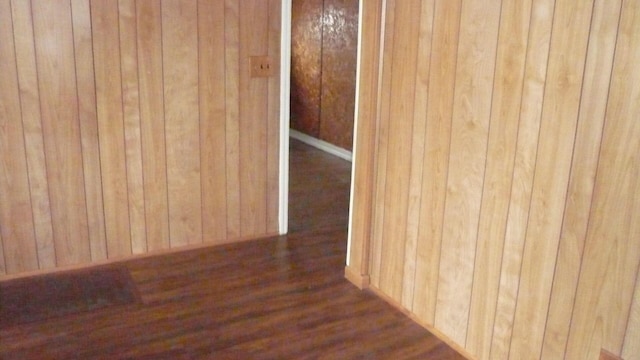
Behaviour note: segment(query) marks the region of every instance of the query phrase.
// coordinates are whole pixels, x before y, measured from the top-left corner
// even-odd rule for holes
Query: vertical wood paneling
[[[15,273],[24,269],[33,270],[38,268],[38,262],[36,240],[31,204],[27,165],[27,157],[25,146],[19,90],[11,6],[9,0],[2,0],[0,4],[0,200],[0,230],[3,241],[4,263],[7,273]]]
[[[542,358],[561,358],[564,354],[572,314],[566,310],[566,305],[574,302],[590,211],[603,127],[611,77],[611,72],[621,6],[621,1],[596,1],[595,4],[584,76],[588,80],[583,84],[574,152],[571,169],[571,174],[554,278],[542,354]]]
[[[320,64],[320,103],[318,125],[318,138],[345,149],[352,151],[355,97],[355,81],[357,62],[357,41],[359,0],[323,0],[321,6],[322,15],[318,20],[320,24],[319,29],[322,47],[318,49],[321,55]],[[294,32],[291,37],[297,37]],[[301,2],[307,2],[310,0],[302,0]],[[309,45],[306,50],[311,50]]]
[[[586,1],[577,3],[565,1],[557,1],[555,11],[541,125],[533,189],[520,278],[520,283],[510,352],[517,354],[531,354],[534,358],[540,356],[558,245],[562,222],[577,122],[586,52],[593,2]]]
[[[46,166],[40,108],[40,102],[38,88],[32,16],[30,2],[24,1],[11,1],[12,18],[23,20],[14,22],[15,55],[17,59],[21,59],[17,64],[19,91],[29,178],[30,192],[39,268],[51,268],[55,266],[55,253],[48,187],[46,175]]]
[[[163,59],[166,143],[170,233],[172,246],[177,246],[202,242],[200,143],[198,110],[198,51],[197,2],[184,0],[162,0],[162,11]]]
[[[390,113],[396,114],[408,120],[389,127],[388,144],[388,152],[399,155],[397,161],[387,162],[385,170],[386,174],[384,203],[389,215],[384,217],[382,236],[384,240],[396,236],[400,239],[405,239],[407,223],[408,195],[410,172],[412,121],[414,105],[414,96],[417,65],[417,47],[416,40],[419,34],[421,7],[421,1],[397,1],[395,7],[395,19],[403,19],[396,27],[394,34],[394,53],[391,62],[392,71],[390,89],[391,95],[389,109]],[[396,277],[404,275],[404,258],[405,242],[401,241],[388,242],[383,240],[382,247],[380,282],[379,288],[395,298],[402,298],[402,282]],[[397,76],[392,72],[397,71]]]
[[[241,13],[238,1],[212,0],[191,1],[181,0],[78,0],[32,1],[3,0],[0,26],[2,79],[0,142],[1,191],[0,212],[0,273],[10,275],[27,271],[113,259],[206,241],[212,243],[276,233],[278,225],[279,77],[250,79],[248,63],[250,55],[269,55],[275,65],[279,63],[280,1],[244,1]],[[241,229],[241,193],[245,194],[243,221],[248,227]]]
[[[376,287],[380,287],[380,279],[382,250],[384,215],[385,210],[384,193],[386,181],[387,153],[389,134],[389,123],[390,91],[382,91],[379,95],[379,107],[376,122],[378,127],[376,163],[374,173],[376,187],[373,199],[373,228],[372,237],[373,239],[371,261],[372,265],[371,274],[371,281]],[[381,76],[380,83],[383,90],[390,86],[392,66],[392,58],[394,47],[395,10],[396,0],[390,0],[382,3],[386,5],[385,14],[382,21],[386,24],[382,36],[382,51]]]
[[[138,65],[140,108],[141,138],[145,203],[147,247],[149,251],[170,248],[168,208],[167,171],[165,141],[164,98],[162,48],[162,26],[160,1],[149,1],[136,1],[136,10]]]
[[[107,245],[107,252],[109,257],[118,257],[127,255],[132,253],[129,209],[125,135],[123,111],[122,83],[120,57],[120,45],[118,3],[110,0],[92,0],[91,6],[97,109],[104,202]]]
[[[403,283],[402,288],[402,305],[409,310],[413,307],[414,287],[416,276],[417,250],[420,213],[421,207],[421,187],[423,178],[426,124],[427,120],[427,101],[429,97],[429,84],[431,60],[430,54],[433,31],[435,5],[436,1],[426,1],[421,4],[419,27],[415,87],[413,105],[413,123],[410,159],[411,163],[410,168],[406,239],[404,253],[405,254]]]
[[[320,138],[320,125],[322,86],[323,23],[325,0],[291,0],[291,89],[290,93],[291,105],[290,127],[316,138]]]
[[[640,162],[637,157],[640,152],[640,122],[637,117],[640,112],[640,69],[637,65],[640,61],[640,44],[637,40],[637,35],[640,31],[640,3],[631,1],[623,3],[609,99],[607,106],[602,144],[583,258],[566,354],[566,358],[595,358],[601,347],[615,354],[621,354],[640,262],[640,200],[638,196],[640,192]]]
[[[275,145],[280,143],[280,110],[279,103],[281,94],[280,91],[280,66],[273,60],[278,59],[281,51],[280,42],[281,14],[281,0],[269,0],[268,15],[268,54],[275,69],[273,76],[268,79],[267,122],[267,144],[268,148],[267,157],[267,207],[266,211],[267,217],[267,233],[277,233],[279,229],[279,147]]]
[[[427,123],[426,127],[421,204],[420,212],[422,220],[419,225],[419,241],[417,245],[416,264],[416,274],[413,309],[416,315],[428,323],[433,324],[435,320],[436,298],[439,274],[445,193],[449,160],[448,152],[450,146],[456,64],[462,0],[455,1],[439,1],[435,4],[429,88],[438,90],[429,92],[427,112]]]
[[[56,264],[60,266],[91,261],[87,213],[84,185],[83,159],[78,109],[79,104],[74,55],[74,44],[70,2],[62,0],[41,2],[32,2],[32,7],[42,122],[53,227],[56,258]]]
[[[491,340],[494,323],[502,256],[511,188],[521,103],[532,1],[517,2],[511,1],[503,1],[502,6],[498,43],[486,166],[479,223],[468,333],[466,339],[466,348],[481,359],[489,358]]]
[[[478,2],[463,2],[461,13],[461,22],[458,59],[456,74],[449,166],[444,217],[442,248],[436,309],[435,325],[461,344],[465,342],[472,287],[475,252],[485,167],[490,115],[500,9],[500,1],[493,1],[489,4]]]
[[[208,81],[199,81],[200,131],[200,142],[205,145],[201,148],[202,190],[202,215],[203,237],[204,241],[219,241],[226,239],[227,229],[227,205],[226,192],[227,186],[225,169],[226,131],[225,83],[221,81],[214,82]],[[201,79],[225,79],[225,58],[217,55],[225,52],[225,36],[224,27],[225,21],[224,0],[199,0],[198,5],[198,40],[199,70]]]
[[[265,173],[266,169],[267,129],[267,110],[266,103],[268,88],[267,78],[251,78],[250,73],[251,65],[250,60],[252,56],[264,56],[268,54],[268,2],[263,0],[248,0],[240,2],[239,13],[243,15],[240,19],[240,94],[241,104],[239,120],[239,126],[242,130],[239,137],[240,185],[242,190],[240,198],[241,230],[240,235],[245,236],[255,233],[266,233],[266,185],[258,181]]]
[[[532,6],[523,90],[519,118],[519,126],[511,192],[509,200],[509,207],[500,274],[499,286],[491,344],[490,356],[497,359],[508,358],[519,284],[519,279],[526,226],[528,219],[539,135],[550,42],[552,19],[553,21],[555,0],[535,0]]]
[[[79,115],[85,187],[91,256],[92,261],[107,259],[107,254],[106,228],[103,198],[102,173],[101,175],[96,92],[93,53],[91,16],[89,0],[72,0],[73,31],[79,108]]]
[[[240,165],[239,156],[239,136],[240,130],[239,126],[240,108],[240,24],[239,3],[234,0],[225,0],[225,39],[226,47],[224,57],[225,57],[226,107],[226,140],[227,214],[227,238],[238,238],[241,232],[240,215],[240,178],[239,169]]]
[[[375,145],[375,171],[367,181],[373,183],[371,242],[360,247],[373,249],[369,257],[355,262],[369,263],[371,284],[422,322],[437,329],[478,359],[598,359],[602,348],[615,355],[637,358],[638,326],[637,276],[640,263],[639,184],[636,180],[640,175],[639,81],[640,45],[636,44],[640,15],[638,2],[622,2],[553,0],[462,2],[420,0],[422,12],[417,20],[404,12],[411,4],[388,0],[382,28],[384,35],[379,54],[381,76],[378,99],[360,98],[363,107],[378,105],[377,112],[364,120],[377,121],[378,138],[368,133]],[[433,19],[430,51],[424,50],[424,31],[406,31],[412,26],[425,26]],[[397,98],[414,96],[413,111],[408,111],[410,100]],[[366,223],[357,211],[353,224]],[[429,88],[424,87],[427,60]],[[398,147],[398,133],[407,144]],[[422,168],[422,179],[414,173]],[[431,14],[425,9],[435,5]]]
[[[118,0],[119,18],[122,81],[125,148],[128,187],[129,213],[131,228],[131,245],[133,254],[145,253],[147,249],[144,195],[144,185],[142,165],[142,154],[138,65],[137,42],[136,7],[134,0]]]

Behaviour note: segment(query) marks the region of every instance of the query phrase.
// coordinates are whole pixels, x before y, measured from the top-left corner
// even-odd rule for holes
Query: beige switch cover
[[[267,56],[251,56],[251,77],[268,77],[273,76],[274,72],[271,62],[270,58]]]

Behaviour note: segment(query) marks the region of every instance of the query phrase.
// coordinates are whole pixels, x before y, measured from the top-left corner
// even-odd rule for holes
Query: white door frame
[[[282,236],[288,232],[288,209],[289,175],[289,138],[290,116],[290,84],[291,62],[291,14],[292,0],[282,0],[281,7],[281,38],[280,42],[281,46],[280,61],[280,137],[279,160],[279,232]]]
[[[280,82],[280,143],[279,186],[279,232],[282,236],[288,232],[288,197],[289,175],[289,144],[290,112],[290,94],[291,54],[291,20],[292,0],[282,0],[281,27]],[[349,223],[347,254],[347,267],[350,258],[351,240],[351,225],[353,216],[352,212],[354,188],[355,165],[357,160],[356,144],[358,123],[358,107],[360,74],[363,4],[365,0],[359,0],[358,33],[356,77],[354,124],[353,153],[352,162],[348,225]]]

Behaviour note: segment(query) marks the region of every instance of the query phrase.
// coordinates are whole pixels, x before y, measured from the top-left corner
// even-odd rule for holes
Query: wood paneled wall
[[[279,64],[280,1],[272,0],[137,0],[54,0],[48,1],[0,0],[0,275],[108,260],[192,244],[229,242],[237,239],[277,233],[278,221],[279,71],[269,78],[250,78],[250,56],[270,56],[275,67]]]
[[[349,260],[358,267],[369,262],[369,273],[347,268],[347,274],[363,281],[370,275],[371,285],[409,311],[420,322],[439,331],[479,359],[597,359],[602,348],[625,359],[640,359],[639,277],[640,255],[640,102],[640,1],[506,0],[387,0],[382,24],[380,77],[360,79],[379,88],[378,97],[370,91],[361,94],[362,122],[376,123],[375,154],[370,179],[356,171],[356,188],[373,183],[371,230],[357,227],[355,256],[368,256]],[[365,22],[364,46],[374,44],[374,30]],[[354,224],[368,224],[364,212],[354,212]],[[362,239],[370,231],[370,251]],[[360,153],[371,149],[359,148],[355,155],[357,165]],[[356,192],[355,205],[363,201]],[[364,14],[365,21],[376,22]]]

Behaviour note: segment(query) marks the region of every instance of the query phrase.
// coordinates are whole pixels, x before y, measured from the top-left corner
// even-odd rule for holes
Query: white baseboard
[[[327,142],[315,138],[290,128],[290,137],[291,137],[309,145],[350,162],[352,161],[352,152]]]

